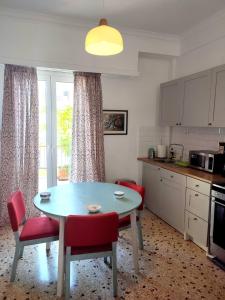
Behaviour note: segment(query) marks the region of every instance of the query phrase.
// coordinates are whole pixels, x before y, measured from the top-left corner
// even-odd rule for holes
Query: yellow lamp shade
[[[100,25],[90,30],[87,34],[85,42],[85,50],[89,53],[94,55],[105,56],[114,55],[119,53],[123,51],[123,40],[121,35],[119,31],[116,29],[107,25],[107,21],[105,19],[101,19],[100,24]]]

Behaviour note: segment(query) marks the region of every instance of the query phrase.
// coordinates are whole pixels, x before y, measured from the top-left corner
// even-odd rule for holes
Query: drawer
[[[209,197],[205,195],[195,191],[188,188],[186,190],[186,210],[200,217],[206,221],[208,222],[209,206]]]
[[[189,177],[187,177],[187,187],[195,191],[199,192],[208,196],[210,195],[210,190],[211,186],[210,184],[193,178]]]
[[[193,241],[194,242],[198,245],[204,249],[208,248],[207,247],[207,241],[208,227],[208,223],[205,221],[189,212],[186,211],[185,214],[185,230],[186,232]]]
[[[163,178],[165,178],[171,181],[172,182],[180,184],[184,186],[186,186],[186,176],[179,174],[176,173],[171,171],[166,170],[161,168],[160,171],[160,176]]]

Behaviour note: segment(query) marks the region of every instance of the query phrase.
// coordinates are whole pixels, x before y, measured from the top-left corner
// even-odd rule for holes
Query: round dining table
[[[135,273],[138,273],[139,268],[138,263],[138,246],[137,235],[136,212],[136,208],[140,205],[142,200],[140,195],[134,190],[116,184],[95,182],[85,182],[81,183],[72,183],[64,184],[48,188],[47,191],[51,193],[49,200],[45,200],[41,199],[40,194],[36,195],[33,200],[35,207],[46,215],[59,220],[59,240],[58,263],[57,297],[61,297],[63,293],[64,273],[64,228],[65,220],[68,215],[89,215],[90,213],[87,207],[89,205],[97,204],[101,206],[99,213],[118,212],[119,218],[130,215],[131,221],[132,242],[133,250],[133,260]],[[117,191],[122,191],[125,193],[123,198],[119,199],[115,197],[114,192]]]

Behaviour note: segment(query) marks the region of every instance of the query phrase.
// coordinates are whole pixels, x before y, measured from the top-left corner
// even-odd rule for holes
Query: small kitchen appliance
[[[225,154],[222,154],[215,151],[209,150],[194,150],[189,152],[189,157],[190,167],[198,169],[212,173],[221,173],[223,169],[225,161]]]

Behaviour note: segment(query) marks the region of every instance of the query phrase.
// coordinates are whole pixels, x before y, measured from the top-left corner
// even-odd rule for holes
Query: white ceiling
[[[73,18],[78,21],[87,22],[93,22],[97,23],[100,17],[107,17],[110,23],[115,26],[120,26],[135,29],[139,29],[171,34],[180,34],[190,29],[192,26],[197,24],[223,9],[225,9],[225,0],[0,0],[0,5],[4,6],[7,8],[27,10],[31,11],[44,13]]]

